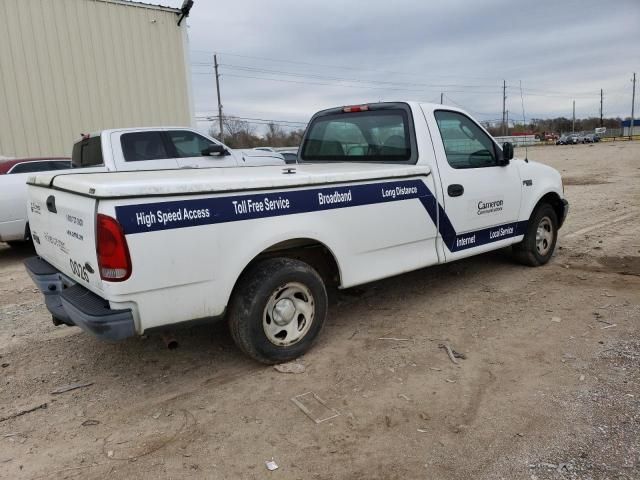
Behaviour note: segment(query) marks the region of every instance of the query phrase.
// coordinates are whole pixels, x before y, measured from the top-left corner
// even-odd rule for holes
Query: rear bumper
[[[24,263],[27,271],[45,297],[45,302],[55,321],[69,325],[75,325],[103,340],[116,341],[136,335],[134,319],[130,309],[111,310],[108,301],[93,293],[63,274],[50,264],[39,257],[29,257]]]

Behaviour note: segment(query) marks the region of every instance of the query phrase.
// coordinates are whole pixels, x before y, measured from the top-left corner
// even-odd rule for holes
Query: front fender
[[[537,162],[530,161],[528,162],[522,162],[519,166],[522,183],[522,199],[520,211],[520,220],[528,220],[541,199],[551,196],[560,202],[564,199],[562,180],[561,175],[558,171],[551,167]]]

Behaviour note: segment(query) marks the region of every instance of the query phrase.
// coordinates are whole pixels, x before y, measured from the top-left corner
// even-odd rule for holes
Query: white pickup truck
[[[316,113],[305,132],[297,166],[271,167],[49,175],[39,175],[30,179],[30,222],[38,256],[25,261],[28,271],[43,293],[55,322],[79,326],[104,339],[115,340],[200,319],[227,318],[234,340],[243,351],[260,362],[273,363],[295,358],[308,350],[324,324],[327,313],[327,283],[344,289],[401,273],[510,246],[519,260],[531,266],[543,265],[552,257],[559,229],[568,211],[560,174],[553,168],[527,160],[514,159],[511,144],[500,147],[478,123],[462,110],[441,105],[396,102],[334,108]]]
[[[74,144],[72,158],[72,168],[91,168],[91,172],[106,171],[121,171],[196,168],[278,165],[285,164],[284,158],[280,153],[252,149],[234,150],[216,140],[191,129],[182,127],[147,127],[104,130],[96,133],[86,134]]]

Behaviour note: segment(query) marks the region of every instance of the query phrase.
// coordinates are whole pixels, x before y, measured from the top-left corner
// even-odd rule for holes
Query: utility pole
[[[440,104],[443,104],[443,92],[441,92],[440,99]]]
[[[629,135],[629,139],[632,140],[633,139],[634,119],[635,96],[636,74],[634,72],[633,77],[633,82],[632,101],[631,118]]]
[[[603,92],[602,88],[600,94],[601,92],[600,107],[600,127],[603,127]]]
[[[573,100],[573,108],[572,125],[572,133],[575,133],[575,100]]]
[[[502,119],[502,125],[503,135],[507,136],[506,135],[506,125],[505,121],[506,117],[506,80],[503,80],[503,98]]]
[[[216,84],[217,95],[218,107],[218,112],[219,126],[220,136],[219,140],[222,142],[224,141],[223,136],[224,136],[223,127],[222,106],[221,102],[220,85],[219,79],[220,75],[218,69],[217,55],[214,53],[214,64]]]
[[[505,133],[508,137],[509,131],[509,112],[510,111],[506,110],[506,133]]]

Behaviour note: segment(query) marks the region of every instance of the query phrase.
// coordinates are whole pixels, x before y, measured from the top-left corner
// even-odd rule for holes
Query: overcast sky
[[[305,122],[314,111],[337,105],[384,100],[414,100],[438,102],[443,91],[446,103],[462,106],[483,121],[501,118],[503,79],[507,81],[507,106],[510,118],[522,120],[521,80],[526,117],[571,116],[574,98],[577,117],[599,116],[600,88],[604,89],[604,116],[630,116],[633,71],[640,73],[640,0],[518,2],[502,0],[393,1],[297,0],[245,0],[223,1],[197,0],[188,21],[196,114],[214,114],[217,107],[211,55],[216,51],[220,62],[222,99],[226,115]],[[180,6],[182,0],[165,0],[165,5]]]

